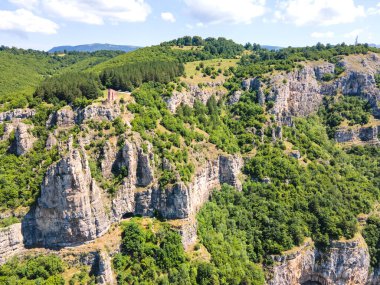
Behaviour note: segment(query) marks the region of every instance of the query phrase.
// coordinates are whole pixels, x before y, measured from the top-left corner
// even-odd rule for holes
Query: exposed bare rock
[[[277,263],[272,269],[271,278],[268,283],[270,285],[292,285],[307,284],[307,282],[317,282],[320,284],[333,285],[363,285],[367,284],[369,273],[370,261],[368,250],[362,238],[360,237],[352,241],[342,242],[332,242],[331,246],[325,251],[316,250],[312,245],[308,243],[299,250],[291,254],[284,256],[277,256],[273,258]]]
[[[289,155],[292,157],[296,159],[300,159],[301,158],[301,154],[299,150],[294,150],[292,151],[291,151]]]
[[[201,88],[196,85],[190,85],[188,91],[183,91],[179,92],[174,90],[172,96],[165,100],[170,111],[174,113],[178,107],[183,104],[193,107],[195,100],[200,100],[204,104],[206,104],[209,98],[213,95],[217,97],[221,96],[226,94],[226,91],[220,87],[224,84],[220,82],[221,83],[209,83],[206,88]]]
[[[116,282],[113,271],[112,272],[111,260],[110,255],[103,251],[99,253],[99,267],[98,274],[96,282],[97,284],[106,285],[114,285],[117,283]]]
[[[239,102],[240,98],[242,94],[242,91],[238,91],[240,90],[236,91],[229,97],[229,98],[227,102],[228,105],[232,105],[238,102]]]
[[[175,220],[169,221],[169,223],[172,227],[175,230],[181,235],[182,239],[182,243],[186,251],[187,250],[192,250],[197,241],[197,222],[195,218],[187,218],[189,219]]]
[[[0,140],[7,140],[9,139],[11,134],[15,129],[16,128],[18,123],[19,123],[19,119],[15,119],[11,122],[8,122],[4,123],[4,130],[3,134],[0,138]]]
[[[24,119],[32,117],[36,114],[36,111],[34,109],[30,109],[26,108],[28,109],[16,109],[0,113],[0,123],[4,122],[5,121],[10,121],[14,119]]]
[[[318,80],[322,80],[323,76],[327,74],[334,74],[335,70],[335,65],[331,63],[327,62],[321,64],[319,64],[314,67],[314,69],[315,75]]]
[[[117,105],[90,105],[83,109],[77,110],[77,114],[76,121],[77,123],[81,123],[84,121],[92,119],[107,120],[111,121],[117,118],[121,114],[120,107]]]
[[[46,126],[49,128],[54,126],[63,127],[70,127],[74,125],[75,125],[75,114],[71,107],[65,107],[53,113],[49,116]]]
[[[137,186],[145,187],[152,183],[154,178],[154,175],[152,165],[151,165],[154,160],[153,155],[153,154],[150,150],[149,153],[145,154],[142,148],[138,148],[138,156],[137,171],[136,176],[137,174],[137,183],[136,181]]]
[[[271,111],[275,114],[289,116],[306,116],[316,111],[322,103],[322,98],[321,89],[315,75],[314,69],[307,66],[305,68],[283,75],[276,75],[271,81],[270,86],[272,87],[269,97],[275,101],[274,107]]]
[[[10,148],[10,152],[15,154],[19,156],[24,154],[28,152],[29,150],[33,148],[33,145],[36,140],[36,139],[30,132],[30,128],[31,130],[32,126],[19,122],[16,127],[15,130],[15,137],[13,142]]]
[[[335,132],[335,141],[339,143],[344,143],[351,142],[349,143],[362,142],[376,144],[380,143],[379,138],[379,136],[380,126],[372,126],[370,127],[343,127],[339,129]]]
[[[49,150],[53,149],[54,147],[58,145],[58,141],[56,137],[51,133],[49,133],[46,143],[46,149]]]
[[[21,252],[24,248],[24,242],[20,223],[16,224],[14,224],[6,228],[0,228],[0,264],[5,263],[7,259],[16,254]]]
[[[41,187],[41,194],[36,207],[34,215],[35,229],[28,229],[33,232],[32,240],[27,243],[49,247],[58,247],[82,243],[96,238],[103,234],[108,228],[109,222],[103,206],[101,191],[92,178],[89,166],[84,154],[70,146],[69,147],[68,153],[58,162],[49,167]]]
[[[219,156],[219,180],[221,184],[225,183],[230,185],[233,186],[240,191],[242,190],[242,186],[241,182],[238,178],[238,176],[241,172],[241,168],[243,167],[243,160],[241,157],[236,155],[232,157],[225,156],[221,155],[223,156]]]
[[[117,153],[115,147],[108,141],[107,141],[104,146],[101,155],[101,167],[102,175],[107,178],[110,178],[112,175],[112,171],[114,167],[115,161],[117,157]]]
[[[242,161],[240,157],[225,157],[221,159],[206,161],[205,165],[196,172],[192,181],[187,185],[181,182],[179,182],[169,187],[162,189],[157,185],[147,189],[136,192],[135,197],[135,214],[146,216],[153,216],[157,215],[169,219],[182,219],[194,216],[208,199],[213,189],[217,188],[223,183],[227,183],[239,188],[241,185],[238,178],[239,170],[242,165]]]

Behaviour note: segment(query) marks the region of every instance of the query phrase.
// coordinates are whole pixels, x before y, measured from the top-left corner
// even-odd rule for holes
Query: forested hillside
[[[346,256],[339,259],[356,260],[362,256],[354,252],[362,250],[367,254],[367,267],[352,261],[346,276],[351,277],[364,268],[373,281],[379,269],[380,127],[379,95],[380,57],[378,49],[364,45],[349,46],[344,44],[268,50],[257,44],[240,45],[224,38],[184,37],[124,54],[109,52],[55,54],[4,48],[0,52],[0,84],[1,112],[23,107],[25,110],[0,113],[0,236],[24,239],[13,244],[22,248],[9,258],[13,250],[0,249],[8,261],[0,259],[0,283],[11,284],[100,284],[105,280],[112,284],[262,284],[294,274],[287,262],[312,262],[304,259],[314,253],[318,264],[297,268],[301,273],[296,282],[312,282],[315,275],[335,285],[345,278],[326,273],[325,269],[346,265],[328,263],[342,247]],[[105,97],[108,87],[119,91],[115,99]],[[64,253],[53,250],[70,246],[70,250]],[[47,256],[45,248],[52,249]]]

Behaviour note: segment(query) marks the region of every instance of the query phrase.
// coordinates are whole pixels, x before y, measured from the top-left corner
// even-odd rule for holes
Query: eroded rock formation
[[[19,222],[18,224],[14,224],[6,228],[0,228],[0,264],[5,263],[7,259],[18,253],[20,253],[23,249],[24,251],[24,241],[21,229],[21,225]]]
[[[34,109],[30,109],[26,108],[27,109],[16,109],[0,113],[0,123],[7,121],[11,121],[14,119],[24,119],[32,117],[36,114],[36,111]]]
[[[215,83],[211,82],[207,84],[206,83],[206,87],[202,88],[196,85],[190,85],[187,90],[179,92],[175,90],[172,95],[168,98],[166,100],[167,105],[170,111],[174,113],[178,107],[182,104],[187,105],[192,107],[197,99],[198,100],[205,104],[212,95],[218,97],[226,94],[226,90],[222,88],[223,83],[221,82]]]
[[[30,130],[33,126],[29,125],[19,122],[15,128],[15,135],[14,140],[11,146],[10,147],[10,152],[11,152],[19,156],[24,154],[28,152],[29,150],[33,148],[33,145],[36,140],[36,138],[31,134]]]
[[[316,282],[316,284],[329,285],[366,285],[370,280],[369,274],[370,270],[370,259],[367,247],[362,237],[358,237],[351,241],[341,242],[336,241],[332,242],[330,247],[324,251],[316,249],[311,242],[306,243],[303,247],[293,253],[282,256],[275,256],[274,259],[276,263],[271,272],[271,277],[267,284],[272,285],[290,285],[309,284],[306,282]]]
[[[48,247],[59,247],[81,243],[92,240],[106,232],[109,226],[109,220],[104,208],[102,194],[101,190],[91,176],[89,165],[84,153],[70,146],[67,154],[58,162],[49,167],[41,187],[41,195],[38,200],[34,215],[34,224],[30,224],[31,239],[26,242],[30,245],[40,245]]]

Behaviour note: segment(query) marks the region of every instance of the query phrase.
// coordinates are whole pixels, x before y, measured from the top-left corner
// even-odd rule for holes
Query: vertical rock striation
[[[29,229],[32,233],[32,240],[27,242],[30,244],[39,245],[47,247],[59,247],[81,243],[92,240],[101,235],[108,229],[109,221],[104,209],[102,198],[101,191],[92,178],[89,166],[84,154],[70,146],[67,154],[58,162],[49,167],[41,187],[41,195],[38,200],[34,215],[35,225],[33,229]]]
[[[21,229],[21,225],[19,222],[18,224],[14,224],[6,228],[0,228],[0,264],[5,263],[7,259],[20,252],[24,249],[24,241]]]

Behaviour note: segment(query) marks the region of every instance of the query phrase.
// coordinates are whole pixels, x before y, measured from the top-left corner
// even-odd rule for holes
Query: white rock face
[[[380,143],[379,138],[379,134],[380,126],[373,126],[369,127],[362,127],[358,128],[346,127],[338,129],[335,134],[335,141],[339,143],[354,142],[363,142],[375,144],[379,144]]]
[[[35,211],[35,228],[30,230],[34,231],[34,244],[50,247],[58,247],[77,244],[92,240],[100,236],[108,230],[109,225],[109,221],[104,208],[101,191],[92,178],[88,162],[83,153],[76,149],[70,147],[67,155],[57,163],[50,166],[45,176],[41,189],[41,195],[38,201]]]
[[[21,228],[21,223],[17,223],[19,224],[14,224],[6,228],[0,228],[0,264],[5,263],[7,259],[24,250],[24,242],[22,233]]]
[[[277,263],[272,269],[272,277],[268,282],[269,285],[294,285],[305,284],[312,281],[324,285],[366,285],[370,280],[369,276],[370,268],[370,259],[367,247],[361,237],[352,241],[346,242],[332,242],[331,246],[325,251],[319,251],[309,244],[305,245],[303,248],[292,254],[285,256],[274,257]]]
[[[98,281],[95,283],[102,285],[116,285],[116,281],[114,277],[114,274],[112,270],[111,261],[110,255],[103,251],[99,255],[99,267],[98,276],[96,281]]]
[[[15,132],[15,138],[11,146],[11,152],[19,156],[24,154],[28,152],[29,150],[33,148],[33,145],[36,140],[30,132],[30,129],[33,127],[20,122],[16,125]]]
[[[224,183],[237,187],[241,186],[238,179],[238,175],[242,166],[242,159],[237,156],[233,157],[225,157],[210,161],[206,161],[204,166],[197,171],[192,182],[187,184],[180,182],[166,189],[162,189],[157,185],[142,191],[135,193],[135,214],[139,215],[148,216],[158,215],[164,218],[171,219],[182,219],[192,217],[196,214],[208,199],[213,189],[217,188]]]
[[[71,107],[65,107],[51,114],[50,115],[46,124],[47,128],[55,126],[62,127],[70,127],[74,125],[75,125],[75,114]]]
[[[80,109],[76,111],[77,115],[76,116],[76,122],[79,124],[83,122],[84,121],[92,119],[107,120],[112,121],[117,118],[121,114],[120,107],[116,105],[90,105],[83,109]]]
[[[5,121],[11,121],[14,119],[24,119],[32,117],[36,114],[36,111],[34,109],[30,109],[26,108],[28,109],[16,109],[0,113],[0,123],[4,122]]]
[[[166,100],[167,105],[169,110],[174,113],[178,107],[182,104],[187,105],[192,107],[197,99],[204,104],[206,104],[209,98],[213,95],[217,96],[216,97],[224,95],[226,92],[223,90],[216,90],[215,88],[223,85],[222,81],[216,83],[209,83],[205,89],[201,88],[196,85],[190,85],[188,91],[184,91],[178,92],[179,91],[174,91],[171,97]]]

